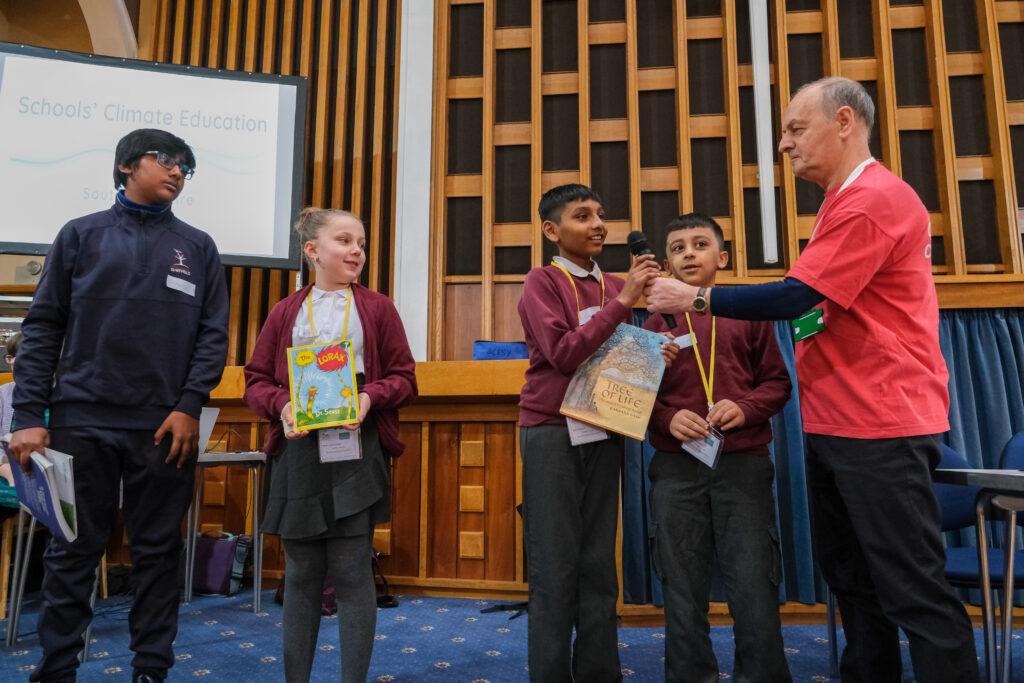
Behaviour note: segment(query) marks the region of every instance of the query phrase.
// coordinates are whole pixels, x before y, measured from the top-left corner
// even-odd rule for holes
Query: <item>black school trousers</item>
[[[123,478],[123,507],[132,560],[131,582],[134,598],[129,617],[130,646],[134,653],[133,669],[164,673],[174,664],[172,643],[176,635],[180,592],[178,572],[182,546],[181,525],[191,500],[195,468],[194,459],[181,469],[164,462],[172,444],[170,435],[154,447],[152,430],[126,430],[91,427],[51,428],[51,448],[73,455],[78,528],[78,538],[70,544],[54,536],[45,552],[38,629],[43,655],[39,666],[31,673],[30,681],[75,681],[78,664],[77,656],[84,646],[83,635],[93,615],[89,603],[98,563],[104,553],[119,503]]]
[[[944,575],[945,555],[941,538],[940,516],[930,474],[942,459],[937,435],[868,440],[805,434],[806,460],[816,554],[823,575],[837,598],[847,644],[841,658],[840,670],[842,682],[884,683],[902,681],[898,628],[906,633],[916,680],[931,683],[970,683],[979,679],[979,668],[971,623]]]
[[[586,682],[605,683],[622,680],[618,651],[616,603],[618,595],[615,548],[623,441],[618,436],[579,446],[571,445],[566,426],[520,427],[520,447],[523,463],[522,479],[524,531],[527,555],[529,588],[528,659],[530,680],[542,683]]]

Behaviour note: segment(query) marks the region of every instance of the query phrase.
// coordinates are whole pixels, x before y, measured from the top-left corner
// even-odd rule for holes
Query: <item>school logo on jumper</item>
[[[184,263],[188,259],[182,251],[178,249],[173,249],[175,262],[170,267],[171,272],[183,275],[190,276],[191,272],[190,268]]]

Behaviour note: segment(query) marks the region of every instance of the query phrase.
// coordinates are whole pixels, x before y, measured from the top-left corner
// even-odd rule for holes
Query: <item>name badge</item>
[[[606,439],[608,438],[608,434],[605,430],[581,421],[566,417],[566,422],[570,438],[570,442],[573,446],[577,446]]]
[[[166,284],[167,287],[184,293],[190,296],[195,296],[196,285],[183,279],[171,275],[167,275]]]
[[[823,310],[820,308],[813,308],[791,322],[793,329],[794,341],[798,342],[808,338],[824,330],[825,326],[823,315]]]
[[[318,431],[319,458],[321,463],[348,461],[361,459],[361,442],[359,429],[351,431],[340,428],[327,428]]]
[[[719,460],[724,442],[724,437],[719,431],[712,427],[710,429],[710,435],[705,437],[688,442],[682,442],[682,448],[710,468],[715,469]]]
[[[578,317],[580,327],[581,326],[587,323],[597,312],[602,309],[598,306],[593,306],[586,309],[580,311]]]

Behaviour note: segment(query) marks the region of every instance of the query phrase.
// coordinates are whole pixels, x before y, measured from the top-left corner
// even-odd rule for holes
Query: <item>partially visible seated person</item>
[[[0,475],[3,479],[0,483],[0,519],[10,516],[18,507],[16,494],[13,487],[13,477],[9,460],[5,453],[0,453]],[[13,414],[13,405],[11,400],[14,387],[14,381],[0,385],[0,436],[10,433]],[[6,343],[6,359],[13,372],[16,355],[21,342],[22,334],[18,332],[11,336]]]

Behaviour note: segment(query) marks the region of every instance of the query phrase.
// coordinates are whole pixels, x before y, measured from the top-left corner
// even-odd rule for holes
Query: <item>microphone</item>
[[[627,238],[627,244],[632,256],[637,257],[648,254],[655,256],[644,233],[640,231],[631,231]],[[661,316],[668,327],[670,331],[675,329],[676,323],[674,316],[670,314],[662,313]]]

